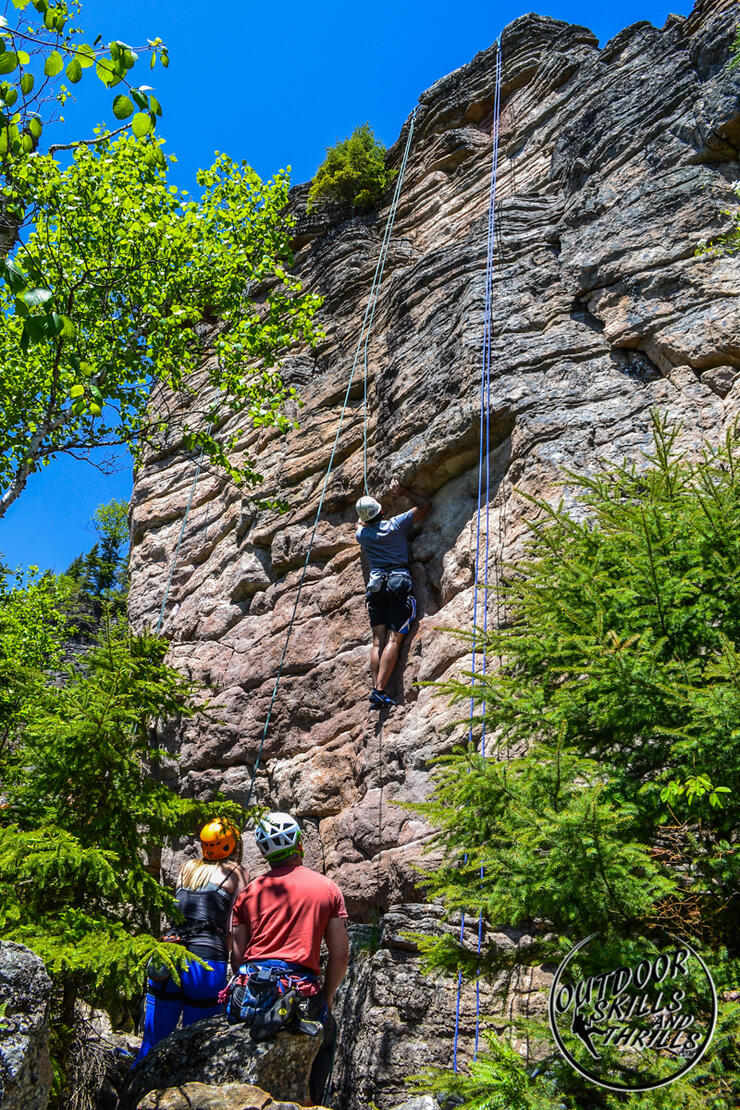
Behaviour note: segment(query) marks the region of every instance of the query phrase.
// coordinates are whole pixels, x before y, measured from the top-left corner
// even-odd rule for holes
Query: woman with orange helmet
[[[226,986],[230,940],[231,910],[234,900],[247,884],[248,875],[241,865],[242,841],[238,828],[228,820],[216,819],[204,826],[200,833],[201,856],[186,863],[178,874],[175,897],[184,920],[172,931],[171,938],[208,963],[209,969],[192,961],[182,973],[179,986],[162,967],[162,976],[157,976],[157,968],[149,968],[144,1023],[144,1035],[137,1061],[143,1058],[155,1044],[174,1030],[182,1014],[182,1026],[219,1013],[218,994]]]

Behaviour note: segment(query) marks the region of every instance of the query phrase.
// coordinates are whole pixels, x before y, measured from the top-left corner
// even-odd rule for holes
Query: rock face
[[[197,1022],[172,1034],[156,1045],[132,1073],[130,1086],[121,1098],[121,1110],[133,1110],[149,1092],[162,1092],[191,1083],[198,1088],[233,1083],[254,1085],[268,1091],[275,1101],[309,1104],[308,1077],[321,1039],[299,1034],[280,1033],[275,1039],[257,1044],[251,1040],[247,1026],[227,1024],[221,1016]],[[158,1105],[153,1094],[152,1099],[144,1105]]]
[[[524,494],[574,503],[565,472],[592,472],[603,460],[640,459],[650,444],[651,409],[683,424],[686,446],[718,437],[739,412],[740,258],[695,257],[696,244],[727,230],[740,144],[739,72],[727,68],[737,15],[734,3],[706,0],[686,19],[671,16],[662,31],[643,21],[623,31],[602,48],[587,29],[532,15],[515,20],[501,35],[503,79],[492,303],[491,484],[489,562],[479,577],[494,583],[501,563],[517,561],[533,511]],[[430,832],[413,810],[392,803],[425,798],[431,761],[461,737],[444,727],[461,715],[422,684],[458,673],[469,665],[465,644],[445,629],[469,627],[472,618],[482,349],[495,50],[490,48],[422,94],[417,108],[414,138],[369,351],[369,485],[391,514],[409,506],[388,493],[396,478],[432,498],[435,506],[411,548],[419,618],[407,640],[393,691],[403,705],[380,718],[367,710],[369,632],[363,600],[363,573],[354,538],[354,502],[363,490],[363,381],[353,387],[256,783],[254,800],[296,813],[308,829],[308,862],[330,874],[343,888],[353,920],[369,923],[393,905],[396,925],[421,913],[415,870]],[[324,299],[325,341],[318,350],[290,355],[284,372],[304,400],[299,429],[283,438],[255,431],[247,445],[259,454],[265,492],[285,497],[292,507],[284,516],[256,511],[250,498],[215,475],[201,475],[169,593],[163,628],[176,666],[219,688],[220,725],[192,722],[168,736],[182,787],[199,797],[220,789],[242,801],[246,797],[389,209],[355,218],[305,213],[306,186],[293,190],[298,275]],[[343,1002],[349,1015],[336,1068],[346,1105],[364,1106],[361,1075],[373,1075],[372,1098],[382,1109],[402,1101],[403,1075],[427,1062],[450,1063],[454,1005],[450,984],[422,982],[414,953],[398,946],[386,918],[384,947],[362,959]],[[155,624],[192,482],[195,460],[174,448],[139,470],[132,509],[131,617],[138,627]],[[471,989],[463,997],[460,1052],[470,1051],[474,1026]],[[398,167],[409,124],[388,157]],[[501,617],[490,590],[490,620]],[[521,1005],[536,999],[522,983]],[[426,926],[442,927],[433,910]]]
[[[195,1082],[160,1091],[152,1091],[139,1102],[137,1110],[298,1110],[298,1103],[275,1102],[270,1095],[258,1087],[246,1084],[234,1084],[212,1085]]]
[[[52,983],[39,957],[23,946],[12,942],[0,941],[0,1077],[0,1110],[46,1110],[52,1083],[52,1072],[49,1051],[49,1007]]]

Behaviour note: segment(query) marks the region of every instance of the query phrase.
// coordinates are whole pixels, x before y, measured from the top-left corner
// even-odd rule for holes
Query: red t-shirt
[[[253,880],[239,896],[234,904],[233,923],[246,926],[249,936],[244,959],[276,958],[300,964],[318,973],[320,969],[320,946],[327,924],[331,918],[348,918],[343,896],[338,886],[330,879],[300,864],[273,867],[268,873]]]

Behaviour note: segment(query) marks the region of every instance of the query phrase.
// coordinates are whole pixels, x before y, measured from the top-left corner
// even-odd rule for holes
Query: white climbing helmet
[[[365,495],[360,498],[356,503],[356,511],[361,522],[368,523],[373,520],[381,513],[382,509],[381,505],[375,498]]]
[[[272,863],[296,854],[302,851],[302,831],[298,823],[290,814],[282,812],[269,812],[258,821],[255,831],[256,842],[263,856]]]

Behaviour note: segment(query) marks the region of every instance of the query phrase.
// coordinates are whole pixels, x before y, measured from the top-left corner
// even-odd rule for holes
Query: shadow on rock
[[[130,1081],[120,1100],[120,1110],[134,1110],[149,1092],[156,1092],[160,1099],[171,1089],[191,1085],[251,1084],[269,1092],[273,1100],[310,1106],[309,1079],[312,1064],[321,1043],[320,1039],[300,1034],[281,1033],[274,1039],[259,1043],[253,1042],[245,1025],[230,1025],[218,1015],[176,1031],[156,1045],[142,1062],[132,1071]],[[173,1108],[182,1104],[176,1102],[148,1101],[143,1105]],[[221,1103],[203,1103],[215,1110]]]

